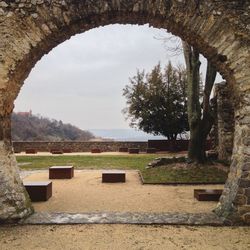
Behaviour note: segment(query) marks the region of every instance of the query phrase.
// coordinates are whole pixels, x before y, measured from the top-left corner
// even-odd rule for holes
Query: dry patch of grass
[[[189,184],[196,183],[224,183],[227,178],[227,174],[224,170],[219,168],[215,165],[201,165],[199,166],[189,165],[185,163],[173,163],[168,165],[142,170],[141,172],[144,179],[145,183],[191,183]]]

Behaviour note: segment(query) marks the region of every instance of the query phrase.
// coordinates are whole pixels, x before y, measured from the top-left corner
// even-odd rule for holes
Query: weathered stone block
[[[250,213],[246,213],[243,217],[245,222],[248,224],[250,224]]]
[[[153,154],[157,152],[156,148],[147,148],[146,151],[146,153],[151,154]]]
[[[129,148],[128,150],[129,154],[139,154],[139,148]]]
[[[119,150],[119,152],[128,152],[128,148],[126,147],[120,147]]]
[[[194,189],[194,197],[199,201],[219,201],[220,198],[223,190],[215,189]]]
[[[245,171],[250,171],[250,162],[246,162],[248,163],[244,163],[242,167],[242,170]]]
[[[51,181],[47,181],[39,182],[35,181],[37,182],[25,182],[24,185],[32,201],[47,201],[52,195],[52,183]]]
[[[30,149],[26,149],[25,152],[27,154],[36,154],[37,152],[37,150],[33,148],[28,148]]]
[[[102,174],[102,182],[105,183],[110,183],[125,182],[126,180],[126,175],[125,171],[113,170],[114,171],[109,170],[111,171],[104,171]]]
[[[70,179],[74,177],[74,167],[72,166],[53,166],[49,168],[49,179]]]
[[[63,149],[63,153],[72,153],[72,150],[68,148],[64,148],[66,149]]]
[[[240,179],[239,182],[239,187],[246,188],[250,187],[250,180]]]
[[[101,153],[101,150],[97,148],[93,148],[92,150],[91,148],[91,153]]]
[[[247,202],[247,200],[245,196],[243,195],[237,195],[234,202],[235,205],[245,205]]]
[[[240,215],[243,215],[247,213],[250,213],[250,205],[242,205],[244,206],[240,206],[238,210]]]
[[[62,150],[54,149],[50,151],[52,155],[53,154],[63,154],[63,151]]]

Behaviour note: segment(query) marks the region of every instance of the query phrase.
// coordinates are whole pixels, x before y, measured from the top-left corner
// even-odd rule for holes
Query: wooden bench
[[[49,168],[49,179],[70,179],[74,177],[74,167],[72,166],[53,166]]]
[[[112,170],[112,171],[110,170],[108,171],[103,171],[102,174],[102,182],[105,183],[110,183],[125,182],[126,180],[126,176],[125,171]]]
[[[119,150],[119,152],[128,152],[128,148],[126,147],[120,147]]]
[[[97,148],[93,148],[92,150],[91,148],[91,153],[101,153],[101,150]]]
[[[146,151],[146,153],[153,154],[157,152],[156,148],[147,148]]]
[[[129,154],[139,154],[139,148],[129,148],[128,150]]]
[[[50,181],[43,181],[39,182],[35,181],[36,182],[24,182],[24,185],[30,197],[31,201],[47,201],[52,195],[52,182]]]
[[[221,195],[223,190],[219,189],[194,189],[194,197],[199,201],[219,201]]]
[[[36,154],[37,152],[37,150],[32,148],[27,148],[25,151],[26,154]]]

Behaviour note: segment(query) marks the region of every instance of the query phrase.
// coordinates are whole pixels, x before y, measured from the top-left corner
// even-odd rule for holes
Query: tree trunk
[[[211,108],[210,101],[210,97],[212,89],[213,88],[216,77],[217,72],[215,68],[212,66],[210,62],[208,62],[207,65],[206,77],[204,90],[203,97],[203,115],[201,123],[202,125],[202,132],[203,140],[207,140],[206,139],[213,125],[215,118],[214,110]]]
[[[203,145],[201,121],[201,107],[199,99],[200,87],[200,68],[199,53],[196,49],[191,47],[185,42],[183,42],[183,48],[187,71],[188,84],[187,89],[188,103],[187,101],[188,117],[190,132],[190,137],[188,149],[188,157],[190,162],[203,163],[206,159]]]
[[[199,52],[194,48],[193,48],[183,41],[183,48],[187,71],[188,84],[187,91],[188,100],[187,104],[188,112],[188,116],[190,131],[190,138],[188,150],[188,157],[190,162],[203,163],[206,161],[206,143],[207,137],[211,129],[214,122],[214,116],[213,111],[210,106],[210,95],[213,87],[217,72],[210,62],[208,62],[207,67],[206,77],[204,90],[203,95],[203,112],[201,112],[201,107],[199,99],[200,87],[200,69]]]
[[[204,163],[206,160],[205,147],[206,139],[205,141],[202,135],[202,130],[200,124],[196,126],[191,127],[193,128],[191,129],[190,130],[190,137],[188,149],[188,158],[190,162],[200,163]]]

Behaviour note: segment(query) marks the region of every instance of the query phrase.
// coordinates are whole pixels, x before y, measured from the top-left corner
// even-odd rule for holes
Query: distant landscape
[[[112,139],[116,141],[146,141],[150,139],[166,139],[165,137],[161,136],[153,136],[155,135],[145,133],[141,131],[139,131],[135,129],[89,129],[89,131],[93,133],[95,136],[99,137]]]
[[[61,121],[56,121],[58,120],[46,118],[39,115],[34,115],[30,112],[20,112],[12,114],[12,140],[15,141],[87,141],[97,139],[91,132],[79,129],[79,128],[70,124],[66,124]]]
[[[139,131],[135,129],[93,129],[83,130],[71,124],[66,124],[61,121],[49,118],[44,117],[40,115],[35,115],[31,112],[18,112],[12,114],[12,140],[15,141],[90,141],[88,140],[95,141],[146,141],[150,139],[167,139],[161,136],[156,136]]]

